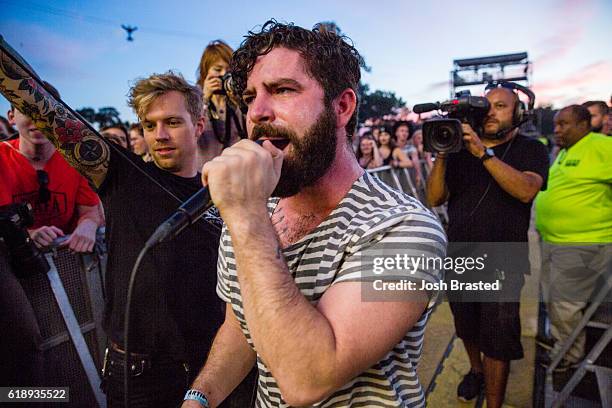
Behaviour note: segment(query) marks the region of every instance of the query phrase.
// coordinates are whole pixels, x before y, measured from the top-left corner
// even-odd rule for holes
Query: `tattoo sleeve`
[[[100,135],[89,125],[77,115],[60,99],[55,97],[46,90],[41,80],[21,57],[0,37],[0,92],[11,104],[23,114],[31,119],[34,125],[53,143],[56,148],[68,162],[73,167],[97,186],[101,185],[106,175],[110,159],[109,147]]]

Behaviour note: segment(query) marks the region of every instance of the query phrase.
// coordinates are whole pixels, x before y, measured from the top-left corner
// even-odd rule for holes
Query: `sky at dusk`
[[[135,121],[135,116],[126,105],[126,94],[134,79],[170,69],[177,70],[193,83],[201,53],[209,41],[223,39],[236,49],[246,33],[272,18],[310,28],[319,21],[334,21],[349,36],[372,69],[371,73],[363,73],[362,79],[370,88],[392,91],[405,100],[410,107],[416,103],[449,99],[448,81],[453,59],[476,57],[527,51],[532,62],[531,85],[537,96],[536,105],[552,104],[556,107],[596,99],[609,101],[612,90],[612,1],[601,0],[531,1],[494,2],[490,1],[374,1],[350,0],[268,1],[142,1],[55,1],[1,0],[0,32],[7,42],[23,56],[41,77],[57,87],[64,99],[72,108],[115,106],[120,112],[123,120]],[[137,26],[133,42],[128,42],[120,24]],[[8,102],[0,96],[0,111],[4,114],[8,108]]]

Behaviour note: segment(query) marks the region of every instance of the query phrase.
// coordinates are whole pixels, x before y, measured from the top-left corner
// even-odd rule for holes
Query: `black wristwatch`
[[[494,150],[490,148],[486,148],[483,155],[480,157],[480,161],[483,162],[491,158],[495,157],[495,155]]]

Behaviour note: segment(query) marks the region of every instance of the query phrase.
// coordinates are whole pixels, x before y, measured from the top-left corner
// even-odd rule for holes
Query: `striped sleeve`
[[[408,212],[397,212],[385,215],[371,221],[375,224],[365,231],[349,249],[348,253],[334,280],[334,284],[342,282],[361,282],[369,285],[375,281],[391,282],[406,281],[420,282],[424,280],[431,283],[439,283],[443,278],[442,262],[446,254],[446,237],[440,225],[430,213],[418,210],[413,210]]]
[[[230,238],[224,223],[222,230],[219,248],[217,267],[217,279],[216,292],[220,299],[227,303],[231,302],[230,298],[229,277],[229,271],[227,265],[227,260],[228,250],[231,246]]]

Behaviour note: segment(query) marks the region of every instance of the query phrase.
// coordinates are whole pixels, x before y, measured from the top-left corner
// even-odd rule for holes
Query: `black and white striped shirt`
[[[327,289],[340,282],[353,281],[367,282],[372,280],[372,266],[365,254],[389,252],[389,248],[403,248],[405,252],[418,256],[445,257],[446,237],[436,217],[416,200],[387,186],[375,177],[366,173],[353,183],[351,189],[327,218],[309,234],[283,250],[284,257],[298,287],[303,295],[311,304],[316,305]],[[430,303],[419,319],[403,338],[384,358],[325,399],[313,406],[319,407],[424,407],[424,394],[416,373],[416,367],[421,355],[425,326],[436,297],[435,292],[430,298]],[[231,306],[249,344],[253,345],[244,315],[231,238],[224,227],[220,245],[217,292],[220,297]],[[269,370],[258,357],[257,361],[259,372],[257,407],[289,407],[283,400],[276,382]],[[442,278],[441,272],[420,269],[401,277],[413,281],[439,282]],[[274,211],[279,199],[270,199],[268,207],[271,215]]]

